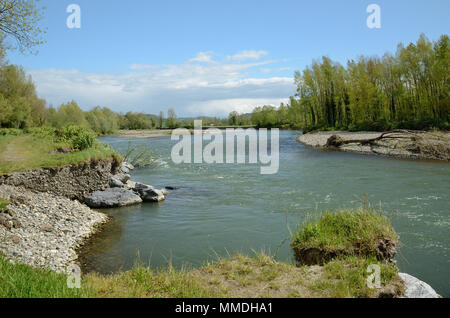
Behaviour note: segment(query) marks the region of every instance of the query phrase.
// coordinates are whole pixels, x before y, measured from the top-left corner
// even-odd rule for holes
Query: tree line
[[[251,115],[252,124],[261,127],[299,128],[304,130],[327,129],[370,130],[387,130],[396,128],[417,129],[442,128],[448,130],[450,105],[449,92],[449,72],[450,52],[448,35],[443,35],[436,41],[432,42],[422,34],[416,43],[411,43],[406,47],[399,43],[395,56],[387,53],[381,58],[376,56],[370,57],[362,56],[355,60],[350,60],[345,67],[327,57],[315,61],[301,72],[295,72],[296,95],[291,97],[287,105],[281,103],[280,107],[266,106],[255,108]],[[230,121],[236,115],[230,114]]]

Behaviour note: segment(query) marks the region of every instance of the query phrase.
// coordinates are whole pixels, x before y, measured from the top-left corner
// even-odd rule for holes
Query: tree
[[[169,129],[173,129],[177,128],[178,122],[177,117],[173,108],[171,108],[168,110],[167,125]]]
[[[33,48],[36,46],[44,43],[42,35],[45,32],[37,25],[42,18],[42,12],[44,8],[38,8],[37,4],[38,0],[2,0],[0,3],[0,39],[13,38],[16,43],[18,48],[21,52],[28,51],[32,52]]]
[[[229,124],[233,126],[237,126],[239,124],[238,119],[239,121],[239,116],[238,112],[234,111],[229,114]]]
[[[164,120],[164,115],[163,111],[160,111],[158,118],[159,124],[159,128],[161,129],[163,128]]]

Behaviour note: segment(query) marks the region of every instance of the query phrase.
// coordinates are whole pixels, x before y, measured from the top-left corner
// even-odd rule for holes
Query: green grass
[[[0,298],[79,298],[90,294],[86,288],[78,289],[69,289],[67,286],[67,276],[63,274],[59,274],[49,270],[36,269],[29,266],[20,264],[14,265],[0,257]]]
[[[67,147],[69,145],[59,142],[55,142],[52,138],[35,136],[28,134],[25,135],[15,136],[10,135],[0,136],[0,174],[2,174],[44,167],[56,167],[80,163],[104,158],[113,157],[120,160],[117,154],[110,148],[97,142],[91,148],[80,151],[75,150],[70,153],[60,153],[54,150]]]
[[[19,264],[14,265],[0,256],[0,298],[128,298],[202,298],[219,297],[221,294],[202,286],[188,271],[182,270],[167,269],[154,271],[141,265],[137,265],[132,270],[115,275],[107,276],[92,274],[82,276],[80,289],[71,289],[67,287],[67,275],[53,272],[54,271],[33,268],[27,265]]]
[[[233,257],[219,259],[198,269],[188,270],[184,269],[176,270],[170,267],[166,269],[154,270],[138,264],[131,270],[113,275],[86,274],[81,277],[81,289],[69,289],[66,284],[67,276],[47,270],[35,269],[26,265],[13,265],[0,257],[0,298],[155,298],[243,298],[316,297],[378,297],[387,290],[395,297],[403,293],[403,285],[394,266],[377,261],[375,258],[351,257],[336,259],[323,266],[306,266],[298,267],[292,264],[275,261],[271,256],[261,253],[252,257],[240,254]],[[366,280],[369,275],[366,271],[369,264],[378,264],[381,269],[382,289],[371,289],[367,287]]]
[[[348,256],[335,259],[324,265],[322,274],[316,281],[311,284],[311,288],[325,297],[340,298],[360,298],[381,297],[385,294],[389,294],[393,296],[399,296],[403,293],[404,289],[403,283],[401,279],[398,275],[398,269],[394,266],[384,262],[380,262],[374,257],[367,257]],[[369,288],[367,283],[367,279],[370,273],[366,272],[369,265],[380,265],[380,273],[381,289]]]
[[[395,245],[398,241],[398,237],[393,228],[390,221],[380,212],[370,209],[358,209],[358,210],[327,212],[323,214],[317,219],[308,221],[293,235],[291,245],[294,251],[304,251],[310,249],[315,249],[335,254],[377,256],[378,247],[381,240],[386,240]]]

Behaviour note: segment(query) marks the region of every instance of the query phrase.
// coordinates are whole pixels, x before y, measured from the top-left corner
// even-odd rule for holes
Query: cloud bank
[[[185,63],[174,65],[131,64],[129,72],[119,74],[86,72],[78,70],[50,69],[29,71],[36,85],[39,95],[55,106],[73,99],[85,110],[97,105],[106,106],[116,111],[123,112],[131,111],[153,113],[173,107],[179,116],[195,116],[199,115],[218,116],[226,116],[233,110],[240,112],[251,112],[254,107],[267,104],[276,105],[286,101],[295,91],[292,77],[275,76],[262,78],[248,75],[261,72],[261,67],[268,68],[277,61],[260,60],[269,53],[263,51],[243,51],[219,61],[213,60],[214,52],[200,52]]]

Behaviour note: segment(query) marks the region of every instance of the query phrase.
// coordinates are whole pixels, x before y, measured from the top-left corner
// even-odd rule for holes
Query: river
[[[379,208],[392,220],[395,229],[400,236],[401,246],[398,251],[397,260],[399,269],[427,282],[444,297],[450,297],[450,232],[450,167],[448,163],[403,160],[374,156],[316,150],[295,141],[300,132],[280,131],[279,173],[271,175],[261,175],[259,165],[225,164],[173,164],[170,155],[172,147],[176,142],[167,137],[158,137],[146,139],[127,139],[115,137],[104,137],[99,140],[119,150],[125,150],[129,144],[148,143],[158,160],[157,166],[134,170],[131,179],[161,188],[175,186],[180,188],[169,193],[165,202],[158,204],[147,203],[142,205],[103,211],[113,218],[109,225],[83,249],[82,260],[86,263],[84,271],[97,271],[101,273],[110,273],[129,269],[138,260],[155,268],[167,266],[169,262],[178,268],[184,265],[188,267],[201,266],[206,261],[240,252],[248,254],[263,250],[276,255],[278,260],[293,262],[293,256],[286,237],[308,216],[330,209],[361,207],[367,195],[368,203]]]

